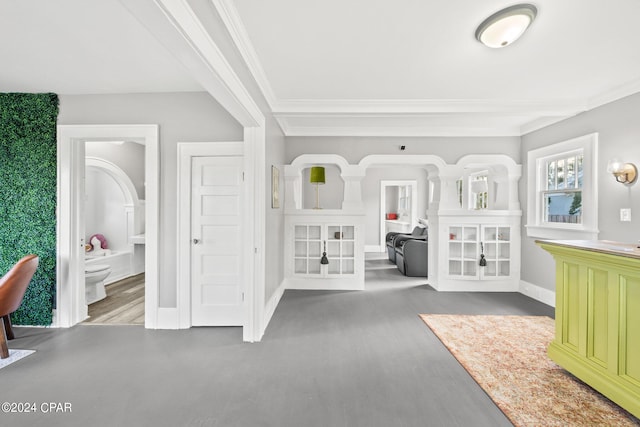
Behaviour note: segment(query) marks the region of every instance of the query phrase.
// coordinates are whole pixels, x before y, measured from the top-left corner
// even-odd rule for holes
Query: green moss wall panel
[[[53,94],[2,93],[0,97],[0,186],[3,192],[0,202],[0,272],[4,273],[23,256],[33,253],[40,257],[40,264],[27,290],[21,306],[12,317],[14,324],[51,325],[56,281],[56,152],[56,127],[58,112],[58,96]]]

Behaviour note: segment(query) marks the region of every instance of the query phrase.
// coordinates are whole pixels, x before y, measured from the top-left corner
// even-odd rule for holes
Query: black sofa
[[[428,277],[428,264],[427,260],[428,254],[428,239],[426,235],[415,238],[404,239],[398,243],[395,249],[395,262],[400,272],[406,276],[411,277]]]
[[[408,238],[415,238],[427,235],[428,229],[424,227],[415,226],[411,233],[390,232],[386,234],[386,242],[388,257],[389,261],[395,263],[396,261],[396,248],[399,243]]]

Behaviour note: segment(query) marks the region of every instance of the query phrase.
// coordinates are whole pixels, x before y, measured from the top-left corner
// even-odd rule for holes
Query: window
[[[548,159],[542,167],[546,172],[546,189],[541,193],[544,212],[543,221],[549,223],[559,223],[582,224],[582,204],[583,168],[583,149],[560,158]]]
[[[483,171],[475,174],[471,174],[469,178],[469,185],[471,193],[470,202],[470,207],[477,210],[482,209],[487,209],[488,205],[488,171]]]
[[[592,134],[529,151],[528,160],[527,235],[534,237],[557,239],[597,239],[597,134]]]
[[[479,210],[488,208],[488,171],[479,171],[481,172],[469,173],[467,181],[469,185],[464,188],[467,188],[467,201],[468,209],[472,209]],[[461,208],[464,206],[463,190],[464,176],[456,181],[458,201]]]

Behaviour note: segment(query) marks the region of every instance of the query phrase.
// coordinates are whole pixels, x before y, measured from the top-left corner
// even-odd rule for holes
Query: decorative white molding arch
[[[119,167],[115,164],[102,158],[87,156],[85,162],[85,167],[98,168],[113,178],[122,190],[126,200],[126,203],[132,205],[136,206],[140,204],[140,200],[137,193],[135,186],[127,174]]]
[[[434,155],[413,155],[409,156],[405,155],[376,155],[378,154],[365,156],[357,165],[365,171],[367,168],[375,166],[387,166],[408,165],[424,167],[429,173],[434,172],[439,172],[445,170],[447,166],[446,162],[441,157]]]
[[[474,154],[461,157],[455,164],[463,168],[476,167],[492,167],[501,166],[506,168],[506,173],[510,176],[515,176],[520,177],[522,173],[522,166],[517,164],[511,157],[503,154]]]
[[[89,156],[85,158],[85,168],[90,168],[95,169],[111,177],[116,183],[122,192],[125,202],[124,206],[126,219],[126,230],[123,231],[129,245],[133,247],[132,237],[144,233],[145,227],[145,204],[144,200],[139,199],[135,186],[128,175],[117,165],[107,160],[96,157]]]
[[[350,168],[348,161],[342,156],[334,154],[303,154],[294,159],[290,165],[285,166],[285,175],[289,174],[298,173],[305,169],[315,165],[328,164],[336,165],[340,170],[341,175]]]

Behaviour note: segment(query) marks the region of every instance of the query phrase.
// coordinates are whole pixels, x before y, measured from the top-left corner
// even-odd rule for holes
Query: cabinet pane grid
[[[355,275],[355,225],[294,225],[294,274],[307,275]],[[320,263],[321,253],[326,250],[329,264],[324,267]]]
[[[448,259],[449,276],[457,278],[507,278],[511,276],[511,227],[502,225],[460,225],[449,226]],[[485,267],[479,265],[481,244],[486,263]]]

